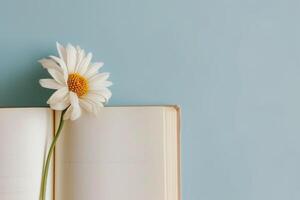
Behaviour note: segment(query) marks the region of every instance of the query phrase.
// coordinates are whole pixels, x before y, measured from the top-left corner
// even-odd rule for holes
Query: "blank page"
[[[91,115],[85,114],[79,119],[73,122],[68,121],[65,127],[56,150],[55,189],[56,200],[84,200],[82,199],[94,200],[166,200],[166,194],[165,150],[164,131],[165,127],[164,107],[105,107],[97,117]]]
[[[0,111],[0,200],[38,200],[39,196],[43,159],[47,142],[50,140],[53,133],[53,112],[46,108],[1,108]],[[50,200],[51,196],[51,174],[50,176],[48,192],[47,198]]]

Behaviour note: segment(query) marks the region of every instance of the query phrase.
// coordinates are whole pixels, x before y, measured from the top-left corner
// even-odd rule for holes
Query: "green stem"
[[[64,124],[64,122],[63,117],[66,111],[66,109],[63,111],[62,111],[60,119],[59,126],[54,137],[47,155],[45,166],[43,169],[42,180],[40,194],[40,200],[45,200],[46,190],[48,174],[50,163],[51,159],[53,154],[54,148],[59,137]]]

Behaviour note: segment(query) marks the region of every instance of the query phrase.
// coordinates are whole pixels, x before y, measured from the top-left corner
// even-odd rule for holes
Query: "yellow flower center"
[[[68,85],[69,90],[77,94],[79,98],[80,97],[83,96],[87,94],[89,88],[87,79],[79,74],[80,73],[71,73],[73,74],[69,74],[67,83]]]

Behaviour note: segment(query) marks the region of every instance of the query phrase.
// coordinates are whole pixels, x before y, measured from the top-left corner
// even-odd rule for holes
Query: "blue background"
[[[44,106],[51,92],[39,87],[38,79],[48,76],[36,61],[41,58],[56,53],[55,42],[79,44],[84,48],[94,53],[94,61],[104,61],[107,65],[102,69],[111,73],[113,97],[108,105],[180,104],[182,108],[183,116],[182,139],[183,169],[183,200],[289,200],[300,199],[300,125],[299,121],[300,105],[300,77],[300,32],[299,17],[300,1],[294,0],[144,0],[93,0],[89,1],[59,0],[43,1],[39,0],[1,1],[0,12],[0,106]]]

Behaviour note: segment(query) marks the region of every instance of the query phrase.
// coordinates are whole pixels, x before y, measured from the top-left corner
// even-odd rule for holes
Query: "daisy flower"
[[[64,120],[70,119],[71,120],[75,120],[80,117],[83,109],[89,112],[97,114],[102,107],[111,98],[111,91],[107,88],[113,84],[109,80],[108,82],[109,73],[99,73],[98,70],[103,66],[103,62],[95,63],[91,63],[92,55],[91,53],[86,54],[84,50],[79,47],[80,46],[75,47],[69,44],[65,47],[58,43],[56,43],[59,56],[48,56],[50,57],[39,61],[52,77],[52,79],[40,79],[40,85],[45,88],[56,90],[47,101],[52,109],[62,111],[58,128],[48,151],[43,169],[39,200],[45,200],[47,184],[47,180],[50,163],[56,143],[61,133],[61,131],[64,125]]]
[[[111,92],[107,87],[112,86],[111,82],[107,80],[109,77],[109,73],[99,73],[98,70],[103,66],[102,62],[91,63],[92,53],[85,54],[85,51],[78,46],[76,47],[70,44],[65,47],[58,43],[56,45],[59,56],[50,56],[39,61],[52,77],[52,79],[40,79],[40,85],[45,88],[56,90],[47,101],[51,108],[55,110],[66,110],[64,116],[64,120],[70,119],[71,120],[75,120],[80,117],[83,109],[88,112],[97,114],[101,108],[111,97]]]

